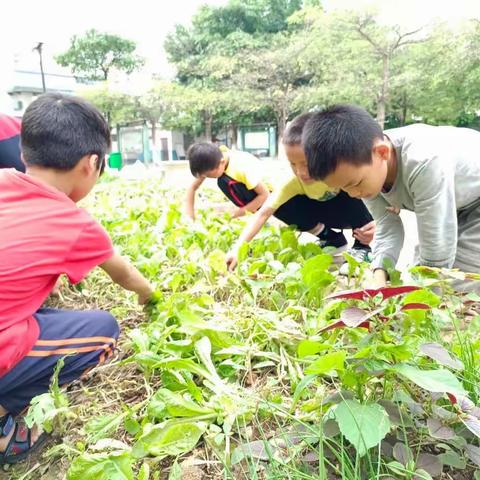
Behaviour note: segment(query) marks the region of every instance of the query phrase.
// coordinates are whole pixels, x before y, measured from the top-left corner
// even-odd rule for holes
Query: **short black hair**
[[[313,117],[314,113],[312,112],[308,112],[297,116],[291,120],[284,132],[282,142],[284,145],[288,145],[293,146],[302,144],[302,137],[304,128],[307,122]]]
[[[306,124],[303,133],[302,142],[308,164],[308,171],[312,178],[321,180],[336,170],[340,161],[356,165],[370,164],[372,160],[372,149],[376,139],[383,139],[384,137],[382,129],[375,119],[363,108],[353,105],[334,105],[314,114]]]
[[[84,156],[96,154],[99,158],[98,167],[102,172],[105,165],[105,157],[111,147],[111,139],[109,126],[105,119],[95,107],[82,98],[58,93],[48,93],[40,96],[28,106],[22,119],[21,134],[21,147],[24,159],[27,165],[49,168],[65,171],[73,169]]]
[[[211,142],[199,142],[190,146],[187,152],[186,156],[189,162],[191,172],[194,177],[197,177],[205,173],[218,167],[223,157],[223,153],[218,146]]]

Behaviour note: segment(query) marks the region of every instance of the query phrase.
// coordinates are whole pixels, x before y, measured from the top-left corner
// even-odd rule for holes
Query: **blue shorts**
[[[96,310],[88,311],[74,311],[51,309],[41,309],[34,315],[40,327],[40,336],[30,352],[11,370],[0,378],[0,405],[10,413],[17,415],[29,405],[32,398],[48,391],[52,374],[59,359],[65,357],[65,362],[59,376],[60,385],[66,384],[78,378],[87,370],[103,362],[112,356],[119,334],[119,327],[115,318],[108,312]]]

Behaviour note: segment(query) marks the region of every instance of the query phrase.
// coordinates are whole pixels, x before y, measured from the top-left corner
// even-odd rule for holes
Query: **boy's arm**
[[[254,238],[271,215],[275,214],[275,209],[264,205],[252,217],[227,255],[227,264],[229,271],[233,271],[237,264],[238,260],[238,251],[243,243],[248,242]]]
[[[113,281],[122,287],[138,294],[138,300],[141,305],[145,304],[150,298],[153,292],[153,287],[137,269],[117,253],[116,252],[113,256],[102,264],[100,266],[110,277]]]
[[[419,240],[419,253],[418,264],[427,266],[452,268],[455,260],[457,245],[457,216],[455,192],[455,180],[453,172],[446,172],[437,157],[423,163],[412,172],[409,190],[414,202],[414,211],[416,216]],[[443,160],[443,164],[447,163]]]
[[[232,215],[234,219],[243,216],[248,212],[255,213],[264,203],[268,199],[269,192],[266,186],[262,181],[253,190],[258,194],[253,200],[244,206],[235,208]]]
[[[199,178],[195,178],[187,190],[185,204],[185,214],[193,220],[195,220],[195,209],[194,207],[196,190],[198,189],[205,179],[205,178],[201,177]]]
[[[396,265],[404,242],[404,230],[402,221],[399,215],[387,210],[391,207],[381,195],[370,200],[366,200],[365,202],[376,223],[375,240],[373,250],[373,258],[371,267],[374,271],[380,270],[386,275],[385,260],[389,261],[394,266]],[[376,280],[380,281],[383,273],[375,273]]]

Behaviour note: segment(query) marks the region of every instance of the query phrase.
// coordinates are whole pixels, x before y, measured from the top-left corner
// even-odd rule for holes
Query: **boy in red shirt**
[[[60,358],[66,358],[59,377],[60,384],[65,384],[79,377],[86,370],[110,357],[119,334],[118,324],[110,313],[102,311],[70,311],[41,308],[59,276],[65,273],[73,284],[81,281],[94,267],[99,266],[119,285],[138,294],[140,304],[146,303],[152,294],[152,286],[138,271],[114,251],[109,235],[86,211],[77,207],[76,203],[87,195],[96,183],[105,166],[105,157],[110,147],[110,133],[106,121],[92,105],[79,98],[57,94],[47,94],[41,96],[28,107],[22,120],[21,147],[27,170],[26,174],[10,169],[0,169],[0,463],[14,463],[26,457],[30,451],[41,443],[42,437],[35,427],[31,430],[15,419],[29,404],[33,397],[47,391],[54,368]]]

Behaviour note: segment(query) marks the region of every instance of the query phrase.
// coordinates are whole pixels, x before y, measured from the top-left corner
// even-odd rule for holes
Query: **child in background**
[[[295,225],[299,230],[308,232],[317,236],[322,247],[331,246],[338,248],[345,248],[348,242],[342,232],[336,232],[333,228],[341,229],[352,228],[355,241],[349,253],[358,261],[366,261],[371,250],[369,244],[373,240],[375,225],[371,216],[362,201],[351,198],[343,192],[328,187],[324,182],[314,180],[308,175],[307,162],[301,143],[304,126],[313,114],[307,113],[294,118],[285,131],[283,139],[286,155],[292,169],[292,175],[273,191],[267,200],[247,225],[236,243],[227,256],[227,263],[230,270],[234,269],[237,263],[238,251],[243,243],[252,240],[269,218],[273,215],[289,225]],[[340,273],[348,275],[348,266],[346,263],[340,267]]]

